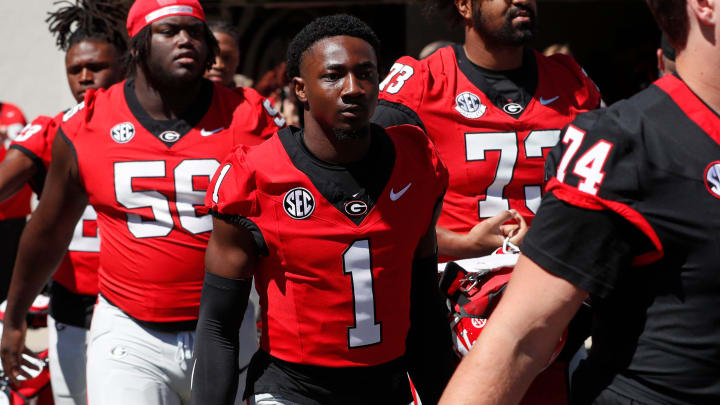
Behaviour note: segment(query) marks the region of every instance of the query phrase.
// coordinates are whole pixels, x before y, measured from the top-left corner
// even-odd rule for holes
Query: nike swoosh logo
[[[546,99],[541,96],[539,100],[542,105],[547,105],[559,99],[559,96],[557,96],[547,99]]]
[[[208,131],[205,128],[201,129],[201,136],[206,137],[214,134],[219,132],[224,129],[224,127],[220,127],[214,130]]]
[[[394,189],[391,188],[390,193],[390,200],[395,201],[402,197],[403,194],[411,187],[412,183],[408,183],[405,187],[395,194]]]

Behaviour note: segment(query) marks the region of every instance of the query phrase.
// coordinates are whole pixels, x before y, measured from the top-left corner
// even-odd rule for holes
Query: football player
[[[208,24],[218,43],[219,51],[211,68],[205,73],[205,77],[214,82],[230,87],[235,87],[234,77],[240,62],[240,55],[239,42],[240,34],[236,27],[224,22],[212,21]]]
[[[580,112],[595,108],[600,104],[600,96],[595,86],[570,56],[562,55],[545,56],[524,46],[534,37],[537,20],[536,0],[434,0],[427,3],[435,9],[447,12],[453,21],[464,26],[465,43],[448,46],[419,61],[410,57],[399,58],[380,85],[380,101],[373,120],[385,127],[403,123],[421,126],[435,144],[450,173],[450,182],[437,228],[440,260],[484,256],[502,244],[510,229],[504,229],[504,235],[487,232],[495,226],[483,222],[499,214],[503,222],[511,218],[523,226],[510,241],[518,245],[539,204],[543,182],[543,164],[549,149],[557,143],[560,130]]]
[[[315,19],[295,36],[288,49],[287,68],[296,96],[304,105],[304,128],[288,127],[257,147],[238,147],[217,171],[205,200],[215,218],[206,258],[207,269],[198,326],[196,358],[193,380],[193,405],[231,404],[237,380],[237,312],[245,308],[253,275],[260,297],[263,327],[260,349],[251,361],[246,390],[258,403],[309,404],[406,404],[410,402],[409,374],[427,404],[436,402],[455,365],[445,307],[436,284],[437,267],[434,222],[447,183],[447,173],[431,143],[416,126],[403,125],[387,130],[369,123],[378,97],[377,37],[366,24],[351,16],[339,15]]]
[[[88,202],[95,208],[103,234],[99,275],[99,297],[93,316],[88,349],[87,373],[88,401],[92,404],[151,404],[186,403],[189,399],[191,358],[202,283],[204,250],[212,227],[211,217],[201,209],[207,184],[221,161],[237,143],[259,143],[278,128],[262,106],[262,98],[253,91],[233,90],[209,82],[201,76],[214,59],[217,44],[205,23],[204,11],[197,0],[137,0],[127,16],[127,29],[131,39],[130,78],[102,91],[87,90],[84,101],[65,114],[52,147],[52,160],[44,195],[23,236],[6,315],[2,341],[4,370],[14,379],[25,373],[20,369],[25,327],[23,320],[31,299],[56,267]]]
[[[666,75],[640,93],[609,108],[580,115],[564,132],[548,159],[549,188],[523,246],[523,252],[503,297],[475,346],[457,370],[443,397],[443,404],[515,404],[547,358],[570,318],[589,294],[595,310],[592,349],[574,375],[571,394],[572,404],[720,404],[720,341],[720,278],[718,274],[718,236],[720,232],[720,43],[720,10],[717,2],[698,0],[647,0],[651,10],[676,52],[676,74]]]
[[[97,283],[98,255],[100,244],[96,221],[97,215],[91,206],[87,206],[76,226],[68,251],[53,275],[53,281],[50,285],[49,358],[54,402],[59,405],[86,405],[86,357],[87,335],[98,290]],[[116,4],[100,1],[81,1],[58,9],[49,15],[50,31],[56,36],[58,47],[66,52],[65,64],[68,83],[77,102],[81,102],[87,89],[106,88],[123,79],[122,57],[128,48],[122,26],[127,14],[127,9]],[[40,116],[23,129],[11,145],[6,160],[0,164],[0,199],[10,195],[28,182],[40,196],[50,163],[52,143],[64,113],[62,112],[54,117]]]
[[[32,192],[30,188],[21,183],[13,192],[0,199],[0,227],[0,278],[0,302],[4,301],[7,295],[20,238],[26,223],[26,217],[30,212],[30,200]],[[16,138],[26,123],[24,115],[18,107],[10,103],[0,101],[0,168],[4,166],[8,158],[8,147],[12,140]],[[0,169],[0,189],[6,180],[5,176]],[[9,201],[2,201],[11,196]],[[17,190],[21,192],[13,196]]]
[[[536,0],[432,0],[427,3],[435,10],[448,13],[452,20],[464,27],[465,43],[444,47],[421,61],[408,57],[400,58],[380,85],[380,102],[373,120],[385,127],[405,123],[421,126],[434,143],[450,173],[450,181],[437,227],[440,262],[486,255],[502,245],[508,235],[512,243],[519,245],[539,205],[544,181],[544,162],[548,152],[558,141],[560,132],[578,113],[598,107],[601,99],[597,88],[570,56],[558,54],[547,57],[525,46],[534,37],[537,23]],[[565,362],[555,363],[541,375],[528,397],[532,404],[557,404],[565,401]],[[567,360],[589,333],[582,328],[570,328],[571,336],[561,360]],[[497,224],[508,220],[516,224],[498,228]],[[577,324],[587,323],[580,317]]]
[[[86,405],[86,356],[87,336],[94,305],[97,299],[97,281],[98,255],[100,243],[96,222],[97,215],[91,206],[87,206],[75,228],[68,251],[53,276],[53,281],[50,285],[49,357],[54,400],[59,405]],[[122,79],[124,75],[121,59],[127,48],[125,36],[121,29],[127,13],[127,9],[112,3],[82,1],[59,9],[49,15],[50,31],[56,36],[58,48],[66,51],[66,71],[69,87],[79,103],[88,89],[106,88]],[[6,160],[0,166],[0,198],[9,195],[28,182],[40,196],[51,159],[51,146],[64,112],[53,117],[40,116],[24,128],[12,144]]]

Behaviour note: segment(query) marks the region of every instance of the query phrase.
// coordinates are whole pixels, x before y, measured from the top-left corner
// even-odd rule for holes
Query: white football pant
[[[88,339],[88,330],[58,322],[48,315],[49,350],[48,354],[51,383],[55,405],[86,405],[86,351]]]

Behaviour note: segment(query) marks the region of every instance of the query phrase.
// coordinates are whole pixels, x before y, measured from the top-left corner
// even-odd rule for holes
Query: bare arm
[[[462,259],[482,256],[490,254],[495,249],[503,245],[504,239],[509,236],[512,243],[516,245],[520,245],[529,227],[521,215],[514,210],[506,210],[477,224],[467,234],[457,233],[440,226],[436,226],[438,248],[441,255],[456,257]],[[503,224],[509,220],[516,220],[516,224]]]
[[[564,330],[586,296],[587,292],[545,271],[525,256],[521,256],[504,295],[473,348],[461,363],[445,391],[440,404],[485,404],[517,404],[533,380],[545,365]]]
[[[4,321],[1,355],[4,370],[14,379],[20,374],[24,374],[19,368],[21,354],[24,348],[25,324],[25,316],[32,302],[59,264],[71,240],[75,225],[81,216],[87,204],[87,196],[78,179],[78,170],[73,150],[60,135],[54,140],[52,161],[43,198],[24,231],[21,238],[19,249],[8,296],[8,303]]]
[[[191,404],[214,405],[233,403],[236,393],[239,374],[238,363],[239,342],[238,333],[247,304],[257,257],[257,248],[250,231],[242,226],[227,222],[222,219],[213,218],[213,231],[209,241],[205,260],[207,269],[200,307],[195,346]]]
[[[0,201],[6,200],[22,189],[36,172],[37,168],[32,160],[22,152],[16,149],[10,149],[0,164]]]

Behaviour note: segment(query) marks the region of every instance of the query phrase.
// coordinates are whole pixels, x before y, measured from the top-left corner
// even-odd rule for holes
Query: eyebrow
[[[376,66],[373,62],[367,61],[359,64],[354,67],[367,68],[375,68]],[[327,69],[342,69],[346,68],[346,65],[337,63],[338,64],[329,64],[325,65],[326,70]]]

